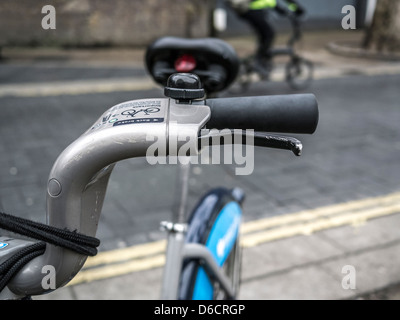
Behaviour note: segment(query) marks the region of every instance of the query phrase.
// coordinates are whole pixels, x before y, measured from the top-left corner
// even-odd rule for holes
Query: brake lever
[[[291,137],[270,134],[262,132],[254,132],[254,146],[265,147],[279,149],[289,150],[293,152],[296,156],[300,156],[302,151],[302,143],[298,139]],[[210,145],[215,138],[223,138],[228,135],[232,137],[236,135],[240,135],[241,141],[246,138],[246,131],[240,130],[237,131],[232,129],[228,130],[219,130],[201,129],[198,139],[199,141],[199,145],[203,145],[204,141],[209,140],[205,145]],[[235,141],[231,139],[227,139],[227,141]],[[226,139],[223,139],[222,145]]]
[[[302,143],[298,139],[291,137],[276,135],[269,134],[262,132],[254,132],[254,141],[256,146],[273,148],[289,150],[293,152],[296,156],[300,156],[302,151]]]

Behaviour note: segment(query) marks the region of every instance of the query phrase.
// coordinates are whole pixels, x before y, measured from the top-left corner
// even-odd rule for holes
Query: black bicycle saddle
[[[208,94],[220,91],[228,87],[235,79],[238,73],[240,61],[234,49],[229,44],[222,40],[214,38],[209,38],[191,39],[175,37],[163,37],[158,39],[147,48],[145,60],[148,71],[156,82],[165,86],[168,78],[171,74],[179,72],[188,72],[197,74],[201,81],[205,90]]]

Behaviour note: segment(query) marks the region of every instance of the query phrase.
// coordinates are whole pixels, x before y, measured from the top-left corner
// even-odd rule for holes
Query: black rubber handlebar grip
[[[211,108],[211,117],[206,126],[210,129],[223,129],[227,128],[234,129],[253,129],[257,131],[283,133],[292,133],[311,134],[316,130],[319,116],[317,100],[313,94],[292,94],[290,95],[281,95],[227,98],[207,99],[206,104]]]

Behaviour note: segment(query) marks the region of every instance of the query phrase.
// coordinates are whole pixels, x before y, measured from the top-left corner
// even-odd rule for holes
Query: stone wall
[[[13,46],[39,45],[70,46],[132,46],[145,45],[157,38],[164,35],[195,37],[201,37],[210,35],[210,11],[215,0],[62,0],[0,0],[0,45]],[[46,13],[41,13],[44,5],[51,5],[55,8],[56,16],[56,29],[50,29],[46,30],[42,28],[42,19],[46,17]]]

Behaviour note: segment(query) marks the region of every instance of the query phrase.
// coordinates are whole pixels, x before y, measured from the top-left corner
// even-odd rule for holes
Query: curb
[[[388,61],[392,61],[396,62],[400,61],[400,53],[384,53],[366,49],[359,47],[354,47],[354,43],[338,42],[331,42],[327,44],[327,48],[331,53],[346,57],[355,58],[364,58],[377,60]]]

